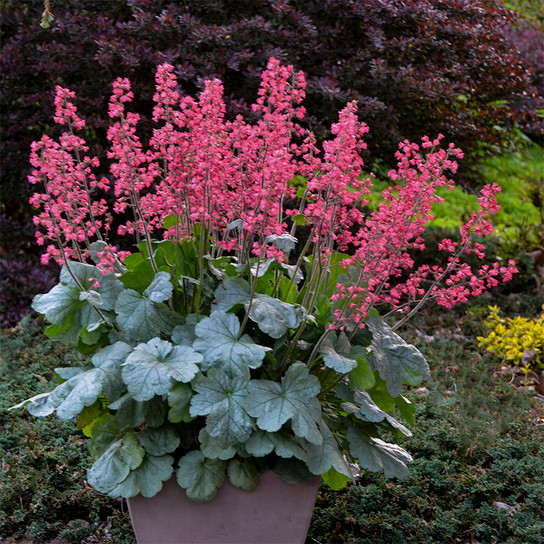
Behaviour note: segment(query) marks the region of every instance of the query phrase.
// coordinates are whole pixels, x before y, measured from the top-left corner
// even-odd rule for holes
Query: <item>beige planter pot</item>
[[[257,488],[249,493],[231,485],[227,480],[210,502],[198,504],[188,499],[184,491],[173,478],[165,484],[161,492],[151,499],[138,496],[128,500],[130,515],[138,544],[304,544],[311,518],[320,481],[318,477],[309,482],[292,485],[283,482],[279,476],[272,472],[262,474]]]

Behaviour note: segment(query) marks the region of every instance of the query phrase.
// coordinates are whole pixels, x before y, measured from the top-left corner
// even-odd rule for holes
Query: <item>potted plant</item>
[[[138,117],[124,108],[133,99],[128,79],[116,80],[109,108],[110,178],[97,178],[93,172],[99,165],[77,132],[84,128],[69,90],[57,87],[55,122],[67,127],[57,142],[46,136],[32,145],[30,182],[43,184],[46,191],[33,195],[39,244],[50,243],[42,260],[55,259],[62,265],[59,285],[34,299],[33,308],[50,323],[46,335],[78,346],[84,360],[55,371],[60,384],[52,391],[21,402],[32,415],[76,419],[95,460],[87,480],[100,493],[129,498],[134,523],[139,509],[152,521],[151,531],[136,527],[139,542],[173,542],[172,530],[162,538],[159,531],[181,515],[180,508],[157,519],[166,506],[152,507],[149,497],[194,501],[198,526],[188,530],[184,519],[178,542],[279,542],[303,542],[320,478],[335,490],[341,488],[361,470],[382,471],[389,477],[406,476],[410,455],[393,441],[410,436],[416,410],[403,393],[403,384],[416,385],[430,373],[422,353],[399,337],[377,310],[402,316],[396,327],[431,299],[447,308],[513,275],[515,263],[486,265],[475,271],[460,260],[469,251],[483,257],[482,246],[474,240],[492,230],[486,218],[496,210],[497,185],[482,189],[479,209],[461,229],[461,243],[442,240],[446,265],[415,269],[408,251],[423,248],[422,234],[434,203],[441,202],[435,188],[452,185],[444,171],[454,171],[461,152],[453,146],[440,150],[440,139],[423,138],[422,144],[401,143],[397,168],[388,175],[395,185],[383,192],[383,201],[371,212],[367,206],[373,178],[363,176],[361,153],[366,126],[357,119],[355,102],[347,105],[322,146],[299,126],[305,85],[303,74],[270,59],[254,108],[258,121],[226,120],[220,81],[207,81],[198,100],[179,96],[172,65],[159,65],[153,116],[158,125],[145,151],[136,133]],[[255,506],[254,511],[269,521],[263,530],[248,512],[259,496],[268,502],[279,492],[264,490],[263,484],[286,485],[293,500],[283,521],[273,517],[274,506]],[[242,516],[245,533],[234,533],[233,509]],[[116,216],[117,244],[112,246],[105,235],[114,227],[111,210]],[[225,526],[212,536],[208,529],[213,519]],[[298,490],[307,487],[311,496],[303,507]],[[297,510],[305,510],[306,520],[288,520]],[[114,196],[112,211],[103,193],[112,188]],[[203,521],[205,502],[215,511]]]

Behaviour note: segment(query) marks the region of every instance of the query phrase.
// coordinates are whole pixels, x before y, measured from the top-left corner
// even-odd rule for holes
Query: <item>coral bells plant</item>
[[[109,108],[109,178],[95,176],[99,164],[77,132],[84,128],[69,90],[57,88],[55,120],[66,129],[57,142],[46,136],[32,145],[30,182],[46,188],[33,196],[39,243],[47,247],[42,260],[55,259],[62,267],[59,285],[34,299],[33,308],[51,323],[45,334],[77,345],[87,362],[56,371],[60,384],[52,391],[19,403],[38,417],[55,413],[62,419],[76,418],[96,460],[87,476],[91,486],[114,497],[153,496],[173,474],[194,501],[210,500],[227,477],[234,486],[251,491],[264,470],[273,470],[291,484],[320,475],[332,488],[341,488],[363,468],[393,477],[406,476],[410,455],[393,440],[410,435],[415,408],[403,394],[403,384],[415,385],[428,375],[428,365],[419,351],[400,338],[379,314],[397,316],[396,327],[431,299],[447,308],[513,276],[514,262],[471,269],[461,258],[469,252],[484,257],[479,238],[491,232],[489,216],[496,211],[496,184],[481,190],[480,208],[462,228],[461,242],[441,241],[445,265],[414,268],[408,250],[423,248],[422,233],[438,198],[435,188],[452,185],[445,172],[455,172],[461,152],[452,145],[442,150],[440,138],[400,143],[397,168],[388,174],[393,183],[375,213],[364,211],[373,180],[362,175],[365,125],[358,120],[356,103],[348,103],[331,129],[331,138],[318,147],[314,135],[303,130],[297,122],[304,116],[305,75],[270,58],[254,108],[257,122],[226,118],[220,80],[207,81],[198,99],[179,95],[173,67],[165,63],[157,68],[154,119],[158,125],[146,149],[137,135],[138,116],[127,110],[133,97],[128,79],[115,81]],[[109,210],[104,193],[114,194],[113,208]],[[107,242],[116,223],[116,246]]]

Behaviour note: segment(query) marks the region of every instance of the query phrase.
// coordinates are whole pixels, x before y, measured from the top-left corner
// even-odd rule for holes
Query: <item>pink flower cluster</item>
[[[101,230],[109,231],[111,220],[105,200],[94,196],[97,189],[107,190],[108,182],[103,179],[97,179],[91,170],[100,166],[97,158],[87,156],[88,148],[83,139],[74,134],[74,129],[80,130],[84,128],[85,122],[77,116],[77,108],[70,102],[74,97],[74,93],[57,85],[55,102],[56,110],[54,120],[61,125],[67,125],[69,130],[63,133],[57,142],[44,135],[40,141],[32,143],[31,148],[30,162],[35,169],[29,177],[30,184],[41,183],[45,188],[45,193],[35,193],[30,201],[34,207],[41,210],[34,218],[35,224],[43,228],[36,233],[38,245],[43,245],[48,241],[52,241],[42,258],[44,265],[51,257],[61,263],[71,258],[83,260],[89,256],[88,247],[93,239],[102,239]]]
[[[227,121],[220,80],[207,81],[197,100],[179,95],[173,66],[164,64],[157,68],[153,118],[158,125],[146,151],[136,132],[139,116],[125,109],[134,97],[127,78],[115,81],[108,114],[114,121],[109,131],[112,183],[105,179],[97,180],[91,169],[99,166],[97,158],[89,158],[84,140],[73,133],[85,127],[72,102],[73,92],[57,87],[55,120],[68,128],[57,143],[46,136],[32,146],[32,183],[43,182],[46,192],[33,195],[31,202],[41,211],[34,221],[42,228],[37,235],[40,244],[51,241],[43,260],[52,257],[61,263],[74,258],[85,260],[89,255],[89,244],[110,228],[111,220],[105,201],[96,196],[96,190],[114,189],[114,214],[133,214],[119,227],[118,234],[151,240],[151,233],[160,230],[165,238],[191,237],[199,228],[211,242],[210,257],[217,257],[229,251],[242,263],[269,258],[286,260],[284,251],[269,241],[283,235],[294,236],[300,227],[309,231],[308,243],[299,252],[298,267],[307,255],[314,255],[308,277],[308,293],[325,282],[335,266],[350,270],[352,281],[338,284],[332,300],[337,300],[334,327],[342,327],[347,319],[361,324],[370,307],[384,303],[409,315],[430,298],[447,308],[507,279],[516,271],[514,263],[483,265],[475,271],[460,259],[469,252],[483,260],[483,246],[475,240],[493,230],[488,217],[498,209],[496,195],[500,188],[494,184],[481,190],[480,207],[461,228],[461,243],[445,239],[438,246],[446,254],[444,266],[423,266],[416,270],[408,250],[424,248],[422,234],[430,218],[432,204],[442,201],[435,189],[454,185],[445,172],[455,172],[462,152],[451,145],[441,150],[441,134],[434,141],[425,136],[420,145],[406,141],[400,144],[397,168],[388,173],[392,184],[383,194],[384,200],[373,214],[363,211],[372,187],[371,178],[364,178],[362,154],[367,126],[358,120],[356,102],[348,103],[331,129],[331,138],[318,146],[314,135],[303,130],[297,121],[304,116],[305,76],[271,58],[264,73],[254,111],[260,118],[252,124],[240,117]],[[115,259],[127,255],[108,245],[98,256],[103,273],[112,272]],[[292,179],[301,175],[306,183],[297,197]],[[167,217],[171,226],[162,227]]]

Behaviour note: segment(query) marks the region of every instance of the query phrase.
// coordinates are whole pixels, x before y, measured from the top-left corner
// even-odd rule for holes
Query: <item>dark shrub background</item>
[[[186,3],[163,0],[68,0],[53,3],[55,19],[48,30],[39,27],[43,1],[0,1],[2,16],[2,45],[0,64],[4,80],[1,102],[2,150],[6,205],[18,208],[28,168],[28,144],[45,132],[52,133],[52,104],[55,83],[67,86],[78,93],[77,106],[90,123],[85,135],[98,152],[105,144],[106,105],[115,76],[130,77],[137,93],[134,108],[147,116],[143,124],[148,132],[156,64],[163,62],[173,63],[183,91],[194,95],[205,78],[221,77],[231,112],[247,112],[247,105],[255,99],[260,73],[271,55],[304,71],[308,79],[308,123],[322,138],[347,100],[358,100],[361,118],[370,125],[370,155],[390,160],[401,138],[416,139],[441,132],[472,156],[481,149],[482,144],[503,147],[509,142],[509,130],[519,118],[532,121],[536,104],[529,74],[505,34],[505,26],[515,22],[512,10],[506,10],[498,0],[388,0],[364,2],[345,0],[196,0]]]

